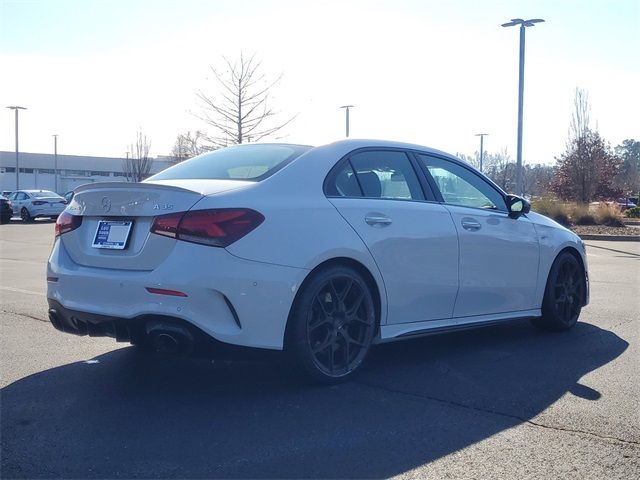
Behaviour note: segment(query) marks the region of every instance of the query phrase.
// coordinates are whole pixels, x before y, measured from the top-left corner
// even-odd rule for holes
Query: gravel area
[[[579,235],[584,234],[614,235],[636,236],[640,235],[640,231],[638,228],[628,227],[618,227],[596,226],[574,226],[570,229]]]

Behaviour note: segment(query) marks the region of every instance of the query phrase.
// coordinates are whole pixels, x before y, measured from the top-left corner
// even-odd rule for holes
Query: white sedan
[[[347,140],[320,147],[279,144],[253,144],[230,147],[201,155],[170,168],[141,183],[106,183],[81,186],[56,225],[56,239],[47,270],[49,317],[56,329],[80,335],[107,336],[157,350],[187,354],[226,350],[231,346],[285,351],[293,367],[322,382],[344,380],[359,369],[374,344],[429,334],[528,318],[539,328],[560,331],[572,328],[589,296],[585,246],[578,236],[548,218],[532,212],[526,200],[504,192],[482,174],[448,154],[422,146],[382,141]]]
[[[67,203],[65,199],[59,195],[51,191],[45,190],[19,190],[12,193],[8,198],[12,203],[14,216],[19,216],[25,222],[29,222],[37,218],[47,217],[52,219],[56,219],[66,207]]]

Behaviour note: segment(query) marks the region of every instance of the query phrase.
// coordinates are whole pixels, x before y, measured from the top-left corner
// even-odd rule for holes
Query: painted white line
[[[16,293],[20,293],[33,295],[42,296],[46,296],[46,294],[44,293],[27,290],[17,288],[2,286],[0,286],[0,290],[3,290]]]

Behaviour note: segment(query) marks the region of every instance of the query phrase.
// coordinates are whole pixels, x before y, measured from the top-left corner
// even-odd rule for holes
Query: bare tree
[[[574,111],[571,118],[569,130],[569,144],[586,137],[590,129],[590,114],[591,110],[588,93],[586,90],[576,87],[574,95]]]
[[[198,155],[215,149],[217,147],[203,143],[205,136],[201,131],[196,131],[178,135],[174,144],[172,151],[171,159],[172,163],[177,163]]]
[[[271,123],[277,113],[269,104],[271,90],[280,82],[281,75],[273,81],[268,81],[261,71],[261,62],[256,60],[254,56],[247,58],[241,53],[239,60],[232,62],[223,56],[224,66],[222,70],[211,67],[219,91],[215,93],[206,93],[200,90],[197,94],[202,106],[202,114],[198,116],[216,131],[214,135],[207,135],[207,140],[220,147],[232,144],[240,144],[249,141],[257,141],[277,132],[290,123],[294,116],[283,122]]]
[[[131,156],[123,161],[123,170],[128,181],[135,182],[140,182],[149,176],[152,164],[152,160],[149,156],[149,152],[151,144],[150,140],[140,131],[138,131],[135,143],[130,146]]]
[[[505,146],[502,151],[495,153],[485,153],[485,162],[484,173],[488,176],[505,191],[512,191],[515,187],[515,172],[516,164],[511,158]]]

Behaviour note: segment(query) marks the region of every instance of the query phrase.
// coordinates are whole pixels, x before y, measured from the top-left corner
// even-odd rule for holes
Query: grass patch
[[[591,212],[588,205],[574,204],[567,205],[570,212],[570,218],[573,224],[577,225],[586,226],[590,226],[597,225],[598,222],[595,214]]]
[[[536,212],[551,218],[565,227],[569,227],[573,225],[584,226],[594,226],[599,225],[613,227],[624,227],[620,210],[616,205],[602,202],[595,207],[583,204],[563,202],[552,197],[542,197],[532,201],[532,210]]]
[[[571,223],[568,210],[567,205],[556,199],[551,197],[542,197],[532,201],[531,209],[536,212],[551,218],[562,225],[568,227]]]
[[[597,224],[606,226],[615,227],[625,227],[624,223],[622,220],[622,216],[620,210],[616,205],[610,204],[601,203],[596,210],[595,215],[597,220]]]

